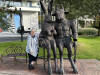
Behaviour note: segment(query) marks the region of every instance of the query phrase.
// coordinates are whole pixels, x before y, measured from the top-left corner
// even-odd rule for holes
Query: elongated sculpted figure
[[[65,17],[65,12],[63,6],[60,7],[58,6],[57,5],[55,13],[53,15],[57,16],[56,17],[56,20],[55,27],[57,34],[55,37],[57,46],[59,49],[60,54],[60,58],[61,64],[60,63],[61,71],[62,75],[64,71],[63,68],[63,58],[62,60],[63,56],[63,49],[64,47],[67,48],[68,53],[68,57],[70,62],[73,69],[74,74],[75,73],[78,73],[77,69],[74,63],[75,59],[76,60],[75,58],[73,62],[72,55],[72,46],[76,47],[77,39],[77,28],[75,24],[75,21],[73,20],[67,20]],[[73,40],[74,43],[72,45],[72,38]],[[76,57],[76,54],[75,55]]]
[[[48,11],[46,7],[46,6],[42,0],[40,0],[41,7],[44,13],[44,23],[42,25],[42,29],[40,30],[42,30],[40,34],[42,37],[45,44],[45,47],[47,51],[47,55],[48,65],[48,71],[49,75],[53,74],[52,73],[51,62],[50,55],[51,57],[51,50],[52,48],[55,62],[55,69],[57,73],[57,65],[56,52],[56,43],[54,37],[55,34],[56,36],[56,29],[55,31],[54,27],[51,17],[51,8],[52,4],[51,4],[53,0],[51,0],[48,4]]]

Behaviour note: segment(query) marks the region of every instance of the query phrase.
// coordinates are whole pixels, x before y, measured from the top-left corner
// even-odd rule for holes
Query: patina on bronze
[[[55,30],[56,28],[57,34],[55,37],[56,42],[57,46],[59,49],[60,54],[60,58],[61,64],[60,63],[61,68],[61,72],[62,74],[64,70],[63,69],[63,49],[64,47],[67,48],[68,54],[68,58],[70,62],[73,69],[74,74],[75,73],[78,73],[78,71],[75,65],[76,57],[76,47],[77,43],[76,45],[77,41],[77,28],[75,22],[75,20],[67,20],[65,17],[65,12],[63,7],[61,4],[61,7],[57,6],[56,5],[56,10],[54,14],[56,17]],[[72,55],[72,47],[73,45],[75,50],[74,53],[75,51],[74,60],[73,62]],[[72,44],[72,39],[71,39],[72,37],[74,42]]]
[[[51,74],[52,73],[50,59],[50,51],[53,46],[54,57],[55,61],[56,72],[58,68],[57,69],[56,51],[56,45],[58,49],[59,49],[60,59],[60,73],[63,74],[64,74],[63,61],[63,48],[67,48],[68,54],[68,58],[70,62],[73,69],[74,74],[75,73],[78,73],[78,71],[75,64],[76,58],[76,53],[77,37],[77,28],[75,22],[75,20],[68,20],[65,18],[65,14],[68,14],[68,12],[65,12],[64,9],[63,5],[59,4],[56,5],[56,9],[54,14],[51,15],[52,7],[51,8],[53,0],[51,0],[48,4],[48,9],[49,7],[48,11],[46,10],[45,5],[42,0],[41,2],[40,0],[41,6],[41,7],[43,11],[45,14],[44,24],[42,26],[42,31],[41,33],[43,38],[44,38],[47,51],[48,51],[48,58],[47,56],[48,62],[48,66],[49,74]],[[51,21],[51,17],[52,15],[56,17],[56,21],[54,22]],[[72,48],[74,46],[74,60],[73,62],[72,55]],[[73,44],[72,41],[72,37],[73,39]],[[56,31],[56,35],[55,33]],[[55,42],[56,40],[56,44]]]
[[[47,9],[45,3],[41,0],[40,0],[40,4],[42,9],[44,13],[44,23],[42,25],[41,31],[42,30],[40,34],[40,38],[42,38],[42,40],[43,40],[45,44],[43,45],[42,46],[46,45],[45,46],[46,50],[47,50],[47,54],[48,66],[48,71],[49,75],[53,74],[52,73],[51,62],[50,55],[51,57],[51,50],[52,48],[55,62],[55,69],[57,73],[57,65],[56,52],[56,43],[54,37],[55,34],[56,36],[56,29],[55,31],[54,27],[51,16],[52,5],[52,1],[54,0],[50,0],[48,4],[48,8]]]

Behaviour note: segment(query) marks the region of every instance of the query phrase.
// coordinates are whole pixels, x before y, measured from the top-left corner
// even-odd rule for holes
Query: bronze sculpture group
[[[64,9],[62,5],[57,5],[54,13],[52,14],[51,15],[52,9],[52,4],[53,0],[50,0],[48,4],[48,8],[46,8],[44,2],[41,0],[40,0],[40,4],[42,9],[44,13],[44,22],[41,29],[42,30],[40,34],[40,39],[41,37],[43,42],[44,41],[43,43],[45,44],[45,48],[47,49],[47,53],[48,67],[48,71],[49,75],[53,74],[52,73],[51,62],[50,58],[51,54],[50,55],[51,51],[52,48],[53,52],[55,63],[55,69],[57,73],[58,69],[57,62],[56,54],[56,50],[58,47],[60,58],[60,73],[63,74],[64,74],[63,61],[63,48],[67,48],[68,54],[68,58],[70,62],[73,69],[74,74],[75,73],[78,73],[78,71],[75,65],[76,59],[76,54],[75,55],[74,61],[72,58],[72,46],[76,47],[77,39],[77,28],[75,24],[75,21],[73,20],[67,20],[65,17],[65,13]],[[56,20],[54,21],[52,21],[52,15],[55,16]],[[73,41],[74,41],[72,45],[72,39],[73,37]],[[76,53],[76,50],[75,52]]]

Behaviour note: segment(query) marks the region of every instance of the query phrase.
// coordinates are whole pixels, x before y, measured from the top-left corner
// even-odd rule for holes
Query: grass
[[[80,37],[78,43],[78,55],[77,53],[78,58],[85,59],[96,59],[100,60],[100,37]]]
[[[0,45],[0,53],[4,52],[2,51],[4,50],[10,46],[12,46],[21,45],[25,47],[26,45],[26,41],[23,42],[17,41],[13,42],[1,42]]]
[[[100,60],[100,37],[79,37],[78,42],[77,54],[77,58],[80,59],[96,59]],[[12,46],[21,45],[25,47],[26,47],[27,42],[25,41],[23,42],[17,41],[13,42],[8,42],[0,43],[0,53],[1,55],[2,51],[6,49],[7,47]],[[39,55],[39,56],[43,56],[43,52],[42,48],[40,48]],[[67,52],[64,48],[64,54],[66,54],[64,57],[68,56],[67,55]],[[58,50],[57,53],[59,53]],[[59,57],[58,55],[57,57]]]

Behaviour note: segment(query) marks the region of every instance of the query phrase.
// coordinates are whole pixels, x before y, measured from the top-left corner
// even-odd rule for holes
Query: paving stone
[[[35,64],[35,69],[30,71],[28,69],[27,63],[25,63],[25,59],[17,59],[16,63],[12,58],[3,58],[4,61],[2,62],[0,62],[0,75],[46,75],[48,74],[47,63],[46,64],[46,70],[44,70],[43,61],[42,59],[38,59],[37,64],[36,66]],[[74,74],[70,64],[68,60],[64,60],[64,75],[100,75],[100,61],[93,59],[81,59],[77,61],[76,65],[78,69],[78,74]],[[55,70],[54,66],[54,62],[52,59],[51,64],[52,62],[52,66],[53,74],[51,75],[59,75],[59,73],[56,73]],[[60,60],[58,60],[58,68],[60,69],[59,63],[60,65]]]

